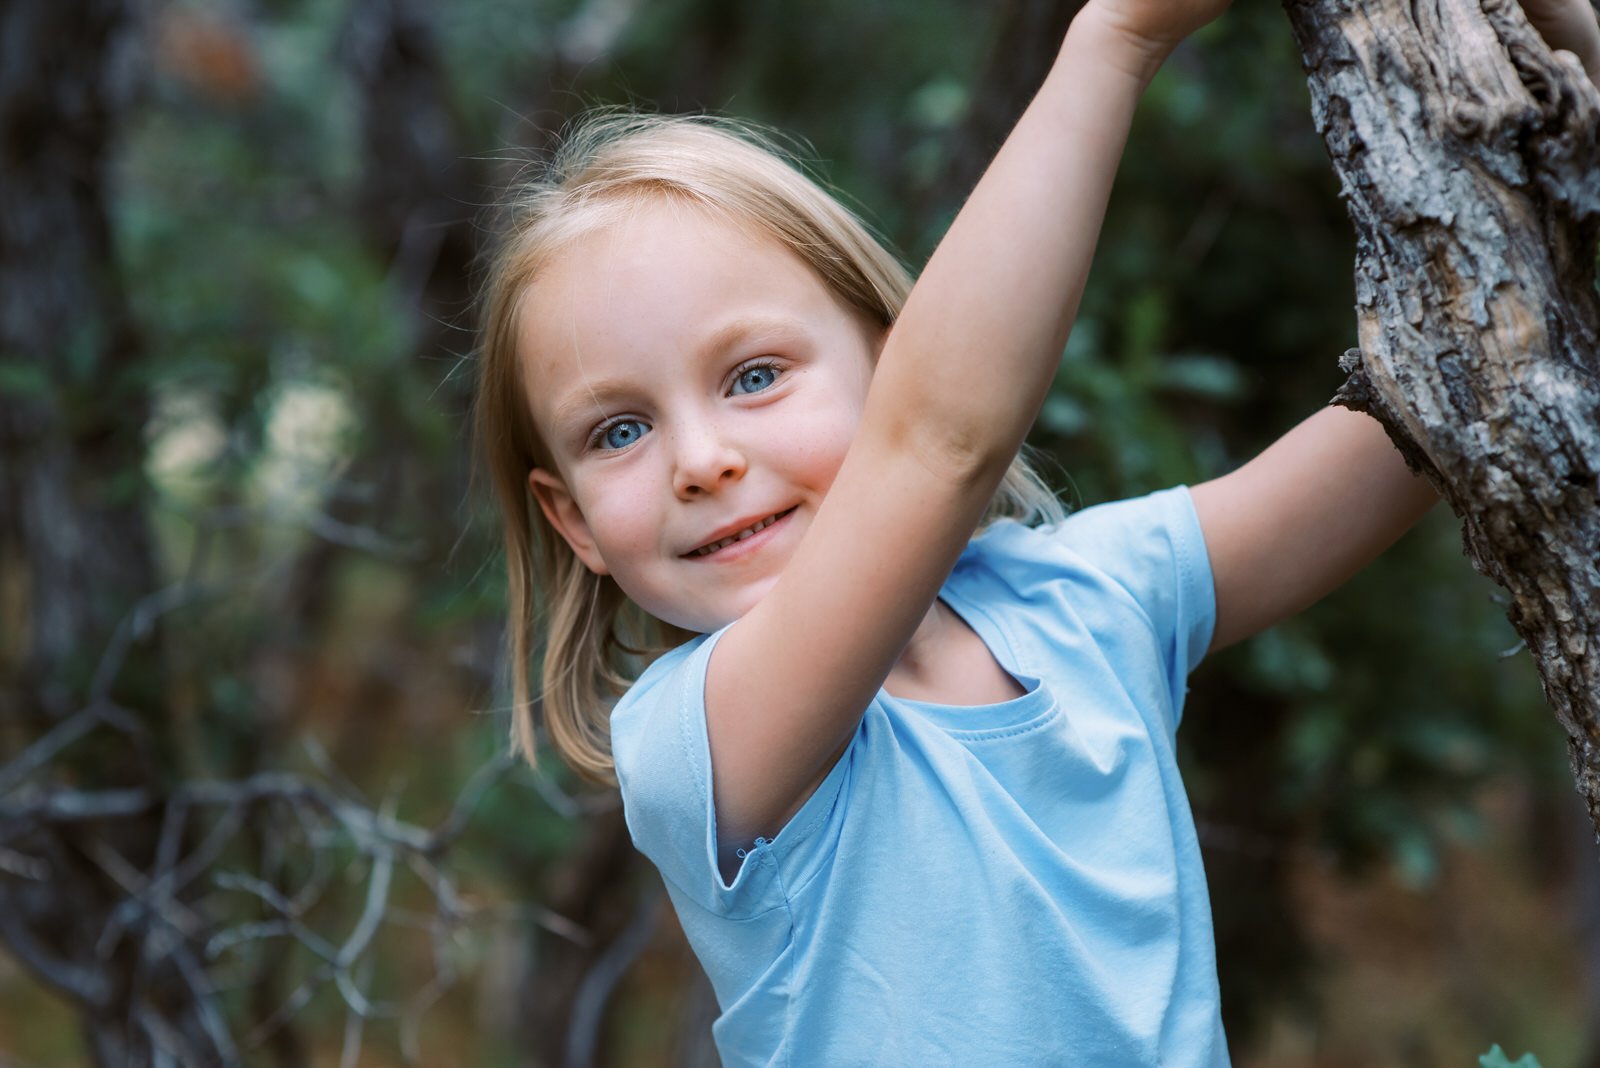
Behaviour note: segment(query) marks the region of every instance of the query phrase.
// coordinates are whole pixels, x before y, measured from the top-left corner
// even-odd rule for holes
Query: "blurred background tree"
[[[808,140],[813,165],[917,263],[926,256],[1053,55],[1071,9],[1032,0],[775,3],[768,0],[231,0],[227,3],[10,0],[0,18],[0,396],[0,1064],[179,1063],[710,1065],[711,998],[646,865],[631,850],[614,796],[583,787],[552,762],[533,772],[506,763],[501,571],[485,501],[473,491],[464,431],[470,399],[473,266],[504,190],[574,113],[597,103],[733,112]],[[1180,738],[1211,880],[1227,1026],[1240,1065],[1467,1064],[1492,1042],[1537,1052],[1547,1068],[1595,1064],[1600,875],[1565,769],[1561,740],[1490,588],[1464,564],[1451,518],[1438,514],[1354,583],[1305,616],[1220,655],[1196,675]],[[1353,335],[1350,241],[1281,14],[1245,4],[1174,55],[1142,105],[1082,314],[1036,436],[1070,502],[1092,503],[1225,472],[1328,398]]]

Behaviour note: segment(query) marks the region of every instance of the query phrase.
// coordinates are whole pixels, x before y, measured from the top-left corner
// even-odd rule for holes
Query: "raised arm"
[[[930,606],[1042,403],[1077,307],[1135,104],[1165,55],[1182,36],[1223,9],[1226,0],[1091,0],[1075,19],[1047,79],[933,255],[881,352],[854,441],[808,531],[774,588],[724,635],[710,662],[705,694],[720,841],[729,846],[774,833],[823,779]]]

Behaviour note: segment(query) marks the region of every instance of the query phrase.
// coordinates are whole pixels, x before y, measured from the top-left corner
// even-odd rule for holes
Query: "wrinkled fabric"
[[[1050,528],[998,522],[972,541],[947,580],[940,598],[970,625],[1027,693],[995,706],[951,706],[876,695],[844,753],[816,791],[774,838],[751,843],[731,884],[719,873],[703,695],[707,661],[720,633],[700,637],[655,662],[619,702],[611,718],[614,753],[632,839],[660,870],[685,932],[713,984],[721,1013],[712,1030],[725,1065],[886,1065],[1049,1064],[1226,1066],[1209,902],[1190,808],[1179,778],[1173,745],[1189,674],[1210,643],[1215,613],[1211,571],[1189,492],[1182,487],[1085,510]]]

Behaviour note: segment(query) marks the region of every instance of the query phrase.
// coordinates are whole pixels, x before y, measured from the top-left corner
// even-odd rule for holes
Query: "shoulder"
[[[964,553],[951,577],[956,594],[980,606],[1014,635],[1028,634],[1052,648],[1080,632],[1097,636],[1144,634],[1154,638],[1173,677],[1182,677],[1201,659],[1215,624],[1215,598],[1212,574],[1199,522],[1187,487],[1181,486],[1080,510],[1061,522],[1035,528],[1004,520],[985,530]]]
[[[696,900],[707,902],[715,866],[711,793],[711,768],[704,727],[704,684],[706,664],[716,636],[707,634],[662,655],[646,669],[613,708],[610,718],[612,753],[627,824],[636,847],[653,861],[670,884],[691,889]]]
[[[728,878],[722,873],[714,798],[714,775],[706,728],[704,695],[707,664],[725,628],[669,651],[652,663],[616,704],[610,718],[613,754],[626,822],[635,846],[654,864],[675,895],[723,917],[749,917],[784,904],[787,886],[802,883],[818,862],[818,839],[832,839],[812,832],[833,812],[832,799],[839,793],[848,769],[842,759],[802,809],[773,839],[758,839],[747,855],[753,857]]]
[[[653,661],[618,700],[610,715],[613,755],[620,778],[626,777],[650,747],[669,741],[688,746],[695,740],[686,729],[695,723],[695,713],[703,704],[704,683],[707,661],[719,633],[701,635],[663,654]]]
[[[1189,487],[1180,485],[1140,496],[1096,505],[1075,512],[1060,524],[1044,528],[1062,542],[1082,552],[1104,555],[1115,555],[1139,551],[1143,542],[1151,540],[1183,541],[1200,539],[1200,530]]]
[[[1141,574],[1159,576],[1178,570],[1209,572],[1201,529],[1188,488],[1177,486],[1134,498],[1100,504],[1077,511],[1061,522],[1032,527],[1008,519],[994,523],[973,540],[957,568],[986,568],[1007,575],[1042,577],[1052,572],[1101,572],[1124,584],[1143,586],[1134,580]]]

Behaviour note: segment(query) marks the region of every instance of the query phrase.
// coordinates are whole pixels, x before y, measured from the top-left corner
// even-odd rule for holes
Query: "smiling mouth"
[[[709,543],[684,555],[689,558],[698,558],[710,555],[734,543],[748,538],[790,514],[795,508],[791,507],[778,513],[768,516],[733,534]]]

